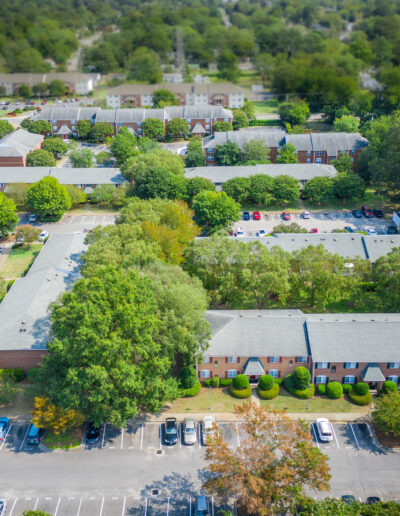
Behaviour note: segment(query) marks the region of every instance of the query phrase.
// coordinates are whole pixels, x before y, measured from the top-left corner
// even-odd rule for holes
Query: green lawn
[[[303,126],[306,130],[318,132],[328,132],[333,131],[333,126],[325,122],[317,120],[313,121],[306,121]]]
[[[200,394],[194,397],[188,398],[181,398],[174,401],[172,405],[168,408],[166,412],[184,413],[187,412],[210,412],[210,392],[208,388],[202,388]],[[235,404],[242,404],[245,400],[236,399],[231,396],[228,388],[213,388],[211,391],[211,403],[212,407],[211,412],[233,412]]]
[[[69,431],[64,434],[56,435],[50,431],[46,432],[46,434],[43,441],[46,447],[52,449],[69,449],[78,447],[82,443],[83,430],[82,426],[73,429]]]
[[[255,113],[257,114],[261,114],[278,113],[278,104],[279,104],[277,99],[271,99],[267,101],[265,101],[253,102],[253,103],[255,107]]]
[[[27,267],[33,258],[36,258],[43,246],[43,244],[36,243],[38,244],[25,245],[18,248],[12,249],[5,262],[0,269],[0,275],[5,279],[15,279],[21,277]]]

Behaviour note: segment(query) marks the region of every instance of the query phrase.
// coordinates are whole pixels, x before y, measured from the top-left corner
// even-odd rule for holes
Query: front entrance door
[[[258,378],[260,378],[256,375],[251,375],[249,378],[249,382],[252,383],[258,383]]]

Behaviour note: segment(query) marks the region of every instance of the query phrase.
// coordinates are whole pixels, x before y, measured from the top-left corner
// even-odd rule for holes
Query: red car
[[[312,228],[310,231],[310,233],[318,233],[318,229],[316,228]]]
[[[291,219],[291,214],[288,212],[283,212],[282,215],[282,219],[286,221],[292,220]]]
[[[11,112],[7,113],[6,116],[9,116],[14,117],[17,115],[15,113]]]
[[[261,216],[260,212],[256,211],[258,212],[253,212],[253,219],[256,220],[261,220]]]

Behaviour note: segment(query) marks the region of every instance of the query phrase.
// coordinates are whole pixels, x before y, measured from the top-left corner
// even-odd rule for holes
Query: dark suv
[[[176,418],[166,418],[165,423],[165,429],[164,436],[166,445],[167,444],[172,445],[176,444],[177,440],[178,431],[177,430],[177,422]]]

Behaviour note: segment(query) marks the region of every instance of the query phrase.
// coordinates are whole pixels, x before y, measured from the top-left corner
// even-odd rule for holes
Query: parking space
[[[59,224],[70,225],[81,225],[83,224],[89,227],[100,225],[106,225],[113,224],[115,220],[115,216],[111,215],[99,215],[69,215],[65,216]]]
[[[240,446],[240,435],[239,424],[235,423],[226,422],[218,424],[219,429],[224,439],[229,445],[233,449],[234,449]]]
[[[315,422],[311,422],[311,434],[313,438],[313,442],[325,453],[329,456],[331,452],[335,453],[340,449],[344,454],[365,452],[370,453],[375,453],[380,451],[372,437],[368,423],[358,423],[332,424],[333,439],[328,442],[321,441],[319,437],[317,428]]]

